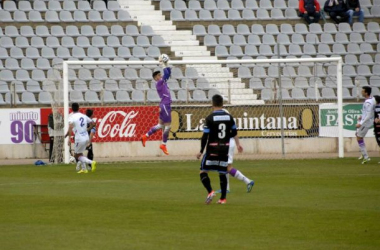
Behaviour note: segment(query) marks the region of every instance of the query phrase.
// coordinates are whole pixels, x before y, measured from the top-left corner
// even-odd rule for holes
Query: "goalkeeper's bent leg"
[[[163,125],[159,124],[156,124],[158,125],[152,127],[148,132],[146,135],[148,137],[155,133],[159,130],[162,129]]]
[[[168,139],[171,126],[170,125],[166,125],[164,129],[164,130],[162,138],[162,144],[166,145]]]

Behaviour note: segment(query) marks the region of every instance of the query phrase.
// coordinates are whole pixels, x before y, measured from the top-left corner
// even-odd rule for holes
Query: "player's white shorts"
[[[356,135],[359,137],[363,138],[365,137],[367,133],[370,128],[369,126],[362,126],[359,128],[357,128]]]
[[[231,137],[229,144],[228,162],[228,164],[232,164],[233,163],[233,159],[235,147],[236,143],[235,145],[235,140],[232,138]]]
[[[75,142],[75,148],[74,150],[75,154],[82,154],[86,149],[86,147],[89,141],[87,140],[88,141]]]

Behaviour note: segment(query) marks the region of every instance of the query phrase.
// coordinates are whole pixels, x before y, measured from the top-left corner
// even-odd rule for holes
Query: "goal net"
[[[140,137],[158,123],[160,99],[151,73],[164,70],[156,61],[67,61],[55,69],[55,79],[48,79],[54,86],[51,91],[52,107],[58,130],[67,131],[71,103],[78,102],[84,114],[88,108],[93,110],[97,129],[93,140],[95,157],[108,157],[110,162],[117,158],[140,160],[182,160],[195,159],[195,154],[199,152],[204,120],[212,112],[211,99],[214,94],[223,95],[225,107],[235,119],[244,152],[234,156],[240,159],[266,159],[304,157],[327,153],[343,158],[343,123],[339,122],[342,117],[342,62],[340,57],[322,58],[194,61],[170,61],[171,76],[167,83],[170,89],[172,101],[171,115],[172,119],[168,145],[170,156],[164,156],[159,147],[162,135],[161,130],[150,137],[145,148],[141,146]],[[55,138],[54,151],[66,164],[70,159],[70,147],[62,135]],[[357,89],[349,89],[350,98],[356,98]]]

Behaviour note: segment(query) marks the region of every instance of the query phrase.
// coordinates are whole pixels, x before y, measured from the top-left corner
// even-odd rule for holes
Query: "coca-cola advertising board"
[[[146,133],[150,128],[158,123],[159,111],[159,106],[137,106],[135,107],[82,107],[79,111],[85,114],[87,109],[91,109],[94,111],[92,119],[96,122],[96,133],[93,139],[93,142],[111,142],[134,141],[139,141],[141,135]],[[45,122],[47,125],[47,116],[51,113],[51,109],[41,109],[41,122]],[[159,140],[161,137],[161,131],[151,136],[150,140]]]

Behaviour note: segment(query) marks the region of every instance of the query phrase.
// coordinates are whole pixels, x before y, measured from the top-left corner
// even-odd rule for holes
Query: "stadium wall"
[[[140,159],[146,157],[165,157],[159,148],[160,141],[148,141],[147,147],[143,148],[140,141],[134,142],[118,142],[96,143],[94,145],[95,158],[107,158],[134,157]],[[297,155],[302,158],[303,155],[310,157],[312,155],[318,158],[318,154],[331,153],[339,154],[337,148],[338,142],[337,138],[301,138],[299,139],[285,139],[285,149],[287,154]],[[264,155],[273,155],[273,158],[278,158],[281,153],[281,139],[240,139],[245,151],[241,158],[272,158]],[[23,159],[30,158],[47,159],[48,155],[42,143],[34,145],[22,144],[24,145],[0,145],[0,159]],[[169,158],[175,156],[193,157],[198,151],[200,147],[200,140],[184,140],[182,141],[169,141],[168,146],[170,154]],[[345,138],[345,152],[359,152],[356,140],[356,138]],[[378,147],[374,138],[366,138],[365,140],[368,151],[373,152],[378,151]]]

